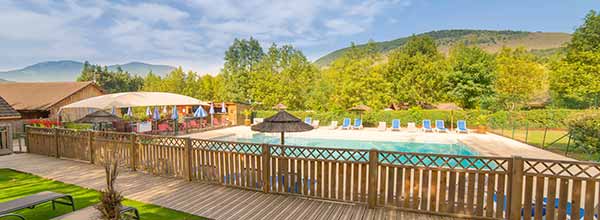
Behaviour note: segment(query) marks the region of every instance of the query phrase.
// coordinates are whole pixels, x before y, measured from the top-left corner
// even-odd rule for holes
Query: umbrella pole
[[[284,136],[284,132],[281,132],[281,145],[284,145],[285,143]]]

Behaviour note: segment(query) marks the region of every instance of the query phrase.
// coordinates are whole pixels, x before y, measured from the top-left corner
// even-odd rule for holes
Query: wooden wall
[[[57,119],[57,113],[61,107],[78,101],[97,96],[103,95],[104,92],[94,85],[91,84],[78,91],[52,106],[50,109],[50,113],[49,118],[53,119]],[[70,121],[78,119],[90,113],[87,109],[66,109],[61,112],[62,120]]]

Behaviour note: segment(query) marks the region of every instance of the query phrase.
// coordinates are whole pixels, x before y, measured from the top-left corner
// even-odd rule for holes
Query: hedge
[[[510,128],[514,127],[545,128],[567,128],[566,121],[575,114],[592,110],[575,110],[559,109],[539,110],[517,111],[510,112],[506,111],[501,111],[495,112],[475,110],[458,110],[454,111],[444,110],[423,110],[414,108],[409,110],[393,111],[376,111],[362,112],[363,124],[368,127],[375,127],[381,121],[387,122],[390,126],[392,119],[400,119],[402,126],[406,126],[407,122],[419,122],[424,119],[439,120],[444,120],[447,127],[450,127],[450,121],[454,118],[454,123],[458,120],[466,120],[469,127],[473,127],[482,124],[492,128]],[[337,120],[339,125],[344,118],[356,118],[360,117],[360,113],[356,112],[325,112],[303,111],[288,111],[292,114],[302,119],[309,117],[320,121],[321,126],[329,125],[331,121]],[[265,118],[275,114],[277,111],[257,111],[256,117],[261,118]]]

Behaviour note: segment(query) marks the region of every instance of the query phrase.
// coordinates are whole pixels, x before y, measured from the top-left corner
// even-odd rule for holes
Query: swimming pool
[[[442,154],[470,156],[478,155],[478,152],[459,142],[452,144],[430,143],[409,142],[391,141],[373,141],[359,140],[337,139],[311,138],[287,136],[285,139],[286,145],[315,147],[357,149],[375,149],[385,151],[410,152],[415,153]],[[273,135],[267,135],[260,133],[252,134],[252,137],[243,137],[232,135],[223,136],[212,138],[214,140],[257,143],[278,144],[280,143],[280,137]]]

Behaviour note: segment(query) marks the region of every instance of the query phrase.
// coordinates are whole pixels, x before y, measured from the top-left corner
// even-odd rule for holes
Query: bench
[[[25,218],[21,215],[12,212],[27,208],[33,209],[37,205],[42,204],[48,202],[52,202],[52,207],[54,211],[56,207],[55,204],[61,204],[71,206],[73,211],[75,211],[75,206],[74,201],[71,195],[62,194],[48,191],[44,191],[35,194],[20,198],[10,201],[0,203],[0,218],[10,216],[16,217],[25,220]]]

